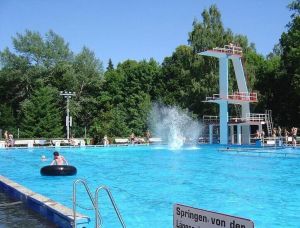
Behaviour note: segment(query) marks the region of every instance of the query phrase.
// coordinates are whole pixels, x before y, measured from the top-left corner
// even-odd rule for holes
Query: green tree
[[[62,116],[58,104],[58,92],[56,89],[49,87],[43,87],[36,91],[30,99],[26,99],[22,104],[22,111],[23,115],[21,127],[21,137],[25,137],[32,138],[41,137],[45,138],[62,137]]]
[[[154,82],[154,78],[158,78],[161,73],[160,65],[152,59],[149,61],[140,61],[140,62],[129,60],[119,64],[115,69],[111,69],[105,72],[102,88],[98,97],[98,114],[93,124],[93,131],[111,136],[127,136],[132,132],[138,135],[143,135],[147,127],[148,114],[151,107],[151,103],[157,91],[154,89],[158,87]],[[102,127],[97,127],[97,125]]]
[[[288,6],[292,13],[291,18],[291,22],[287,26],[288,29],[287,32],[282,33],[280,40],[281,52],[282,50],[281,60],[278,75],[277,83],[278,87],[274,89],[273,94],[274,98],[277,102],[273,105],[274,110],[276,105],[279,112],[278,118],[282,124],[292,127],[293,126],[299,126],[300,124],[299,116],[300,112],[300,106],[299,102],[300,98],[300,67],[299,63],[300,55],[300,0],[295,0]]]
[[[105,72],[104,77],[103,83],[97,97],[97,113],[95,113],[95,117],[92,122],[90,131],[92,136],[96,139],[98,135],[99,141],[102,139],[104,135],[109,135],[109,137],[119,137],[128,135],[130,131],[128,129],[126,121],[126,117],[125,110],[123,105],[125,97],[123,89],[124,83],[124,75],[118,70],[111,69]]]
[[[225,30],[221,18],[221,14],[216,5],[211,5],[208,10],[204,10],[201,15],[202,15],[203,20],[201,23],[194,19],[193,26],[193,31],[189,33],[189,38],[188,40],[193,49],[196,53],[217,47],[217,46],[222,47],[228,43],[233,41],[233,35],[230,29]]]
[[[147,128],[147,120],[148,114],[151,108],[151,99],[149,94],[152,91],[153,79],[158,72],[157,64],[154,60],[137,62],[135,61],[129,60],[118,65],[117,69],[120,73],[124,75],[124,83],[122,87],[123,93],[125,96],[122,109],[123,108],[126,115],[126,122],[128,126],[131,131],[138,135],[143,135]]]
[[[18,33],[13,39],[14,53],[7,48],[0,52],[0,63],[2,67],[0,74],[0,99],[13,108],[13,115],[17,118],[17,110],[21,110],[20,105],[24,100],[29,98],[36,89],[46,86],[51,86],[62,90],[62,86],[66,84],[64,77],[73,74],[67,73],[73,69],[69,63],[72,61],[72,53],[68,48],[68,44],[65,43],[64,40],[52,31],[47,32],[44,39],[38,32],[33,32],[28,30],[23,34]]]
[[[95,118],[90,130],[93,137],[96,141],[96,143],[100,143],[103,141],[101,141],[104,136],[104,135],[108,135],[110,137],[121,137],[128,136],[131,132],[127,125],[125,121],[126,117],[126,114],[121,110],[117,107],[113,108],[106,112],[101,112],[98,117],[99,118]]]
[[[114,70],[114,66],[111,59],[109,59],[107,68],[106,69],[107,71]]]
[[[287,26],[288,30],[282,34],[278,44],[274,46],[273,52],[268,55],[266,59],[262,61],[257,59],[253,59],[253,62],[256,66],[257,71],[255,87],[260,92],[260,101],[257,106],[257,110],[270,109],[273,111],[273,119],[276,124],[287,127],[298,126],[300,122],[298,119],[300,112],[299,98],[300,100],[300,69],[299,65],[300,53],[300,20],[299,16],[300,8],[300,0],[295,0],[287,7],[292,11],[291,20]]]
[[[70,51],[67,43],[65,43],[64,39],[55,33],[51,30],[45,34],[45,39],[37,32],[29,31],[31,30],[26,30],[24,35],[19,33],[13,39],[13,44],[15,49],[20,55],[24,57],[33,65],[38,65],[49,68],[54,66],[58,63],[64,61],[72,59],[72,54]]]
[[[16,122],[17,122],[13,114],[13,111],[11,107],[5,104],[1,104],[0,107],[0,129],[9,131],[10,132],[16,133]]]
[[[32,79],[30,76],[32,72],[32,68],[31,68],[29,63],[24,57],[18,56],[10,51],[6,48],[3,52],[0,53],[0,57],[2,68],[0,72],[0,96],[1,100],[12,107],[14,112],[19,109],[20,102],[27,98],[34,89],[34,84]]]
[[[80,138],[83,134],[83,129],[86,127],[88,130],[97,115],[99,106],[97,99],[100,93],[102,87],[103,81],[103,66],[101,61],[97,59],[93,51],[89,50],[88,48],[84,47],[80,53],[76,55],[73,63],[72,64],[73,73],[70,77],[70,80],[68,86],[70,90],[76,92],[76,97],[72,99],[71,106],[71,113],[74,119],[73,132],[78,132],[76,133]]]

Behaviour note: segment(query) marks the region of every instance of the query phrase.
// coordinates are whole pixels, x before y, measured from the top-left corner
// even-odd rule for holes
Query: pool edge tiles
[[[44,196],[34,192],[15,182],[1,175],[0,176],[0,187],[5,193],[13,198],[21,201],[27,206],[60,227],[73,227],[74,220],[73,217],[73,210],[67,207]],[[78,213],[76,213],[76,223],[77,227],[87,227],[90,221],[89,217]]]

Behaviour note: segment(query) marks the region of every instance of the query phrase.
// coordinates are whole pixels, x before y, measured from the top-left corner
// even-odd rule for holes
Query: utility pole
[[[70,137],[70,126],[72,126],[72,117],[70,117],[69,102],[69,101],[71,98],[71,97],[76,95],[75,92],[61,91],[60,90],[60,95],[64,97],[66,100],[67,98],[67,103],[66,112],[67,110],[66,121],[67,137],[68,140]]]

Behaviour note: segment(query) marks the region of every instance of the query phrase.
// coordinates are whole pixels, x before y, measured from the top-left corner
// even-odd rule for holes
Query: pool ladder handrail
[[[77,183],[82,183],[85,188],[86,191],[92,203],[93,207],[95,211],[96,217],[96,221],[98,221],[100,222],[100,226],[101,228],[102,220],[101,215],[99,211],[100,210],[96,210],[96,204],[91,192],[85,180],[79,179],[78,179],[73,182],[73,212],[74,224],[74,228],[76,228],[77,225],[76,220],[76,187]]]
[[[108,195],[111,202],[117,215],[120,222],[123,228],[126,228],[126,226],[119,210],[116,204],[111,192],[108,187],[103,185],[103,186],[98,187],[95,192],[95,199],[96,211],[100,210],[99,209],[99,205],[98,202],[99,194],[100,190],[105,190]],[[96,217],[96,226],[97,228],[99,224],[101,227],[101,219],[100,221],[97,215]]]
[[[95,193],[95,197],[94,199],[85,180],[79,179],[73,182],[73,208],[74,224],[74,228],[76,228],[76,184],[78,183],[82,183],[84,186],[93,205],[95,212],[95,216],[96,222],[95,226],[96,228],[101,227],[102,223],[102,220],[99,208],[98,197],[99,199],[99,193],[102,189],[106,191],[109,197],[114,209],[123,228],[126,228],[126,226],[119,210],[111,193],[111,192],[108,187],[104,186],[101,186],[96,189]]]

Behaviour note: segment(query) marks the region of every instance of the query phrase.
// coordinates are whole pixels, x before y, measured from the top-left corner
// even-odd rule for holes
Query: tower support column
[[[228,144],[228,104],[227,100],[221,100],[219,104],[220,108],[219,112],[220,120],[220,144]],[[228,58],[226,57],[224,58],[220,58],[219,61],[219,73],[220,77],[219,78],[220,94],[220,98],[223,99],[227,99],[228,97]]]
[[[230,128],[231,144],[234,144],[234,125],[231,125]]]
[[[209,126],[209,143],[212,144],[213,144],[213,126],[211,123]]]
[[[241,137],[242,139],[241,134],[241,125],[237,125],[237,144],[240,145],[241,145],[242,142]]]

